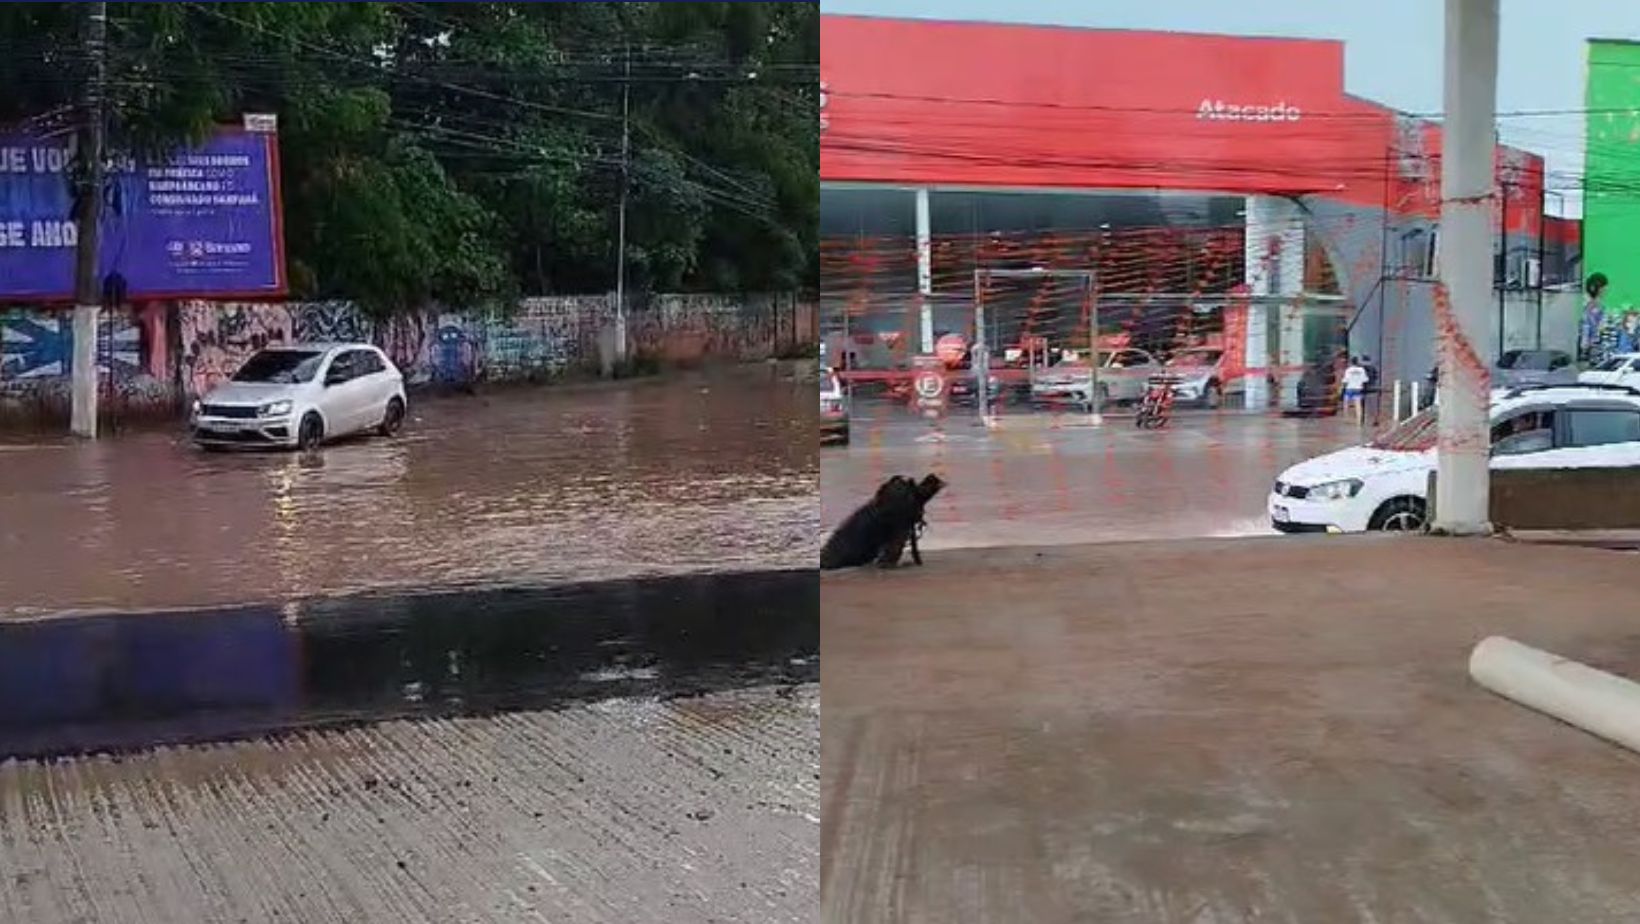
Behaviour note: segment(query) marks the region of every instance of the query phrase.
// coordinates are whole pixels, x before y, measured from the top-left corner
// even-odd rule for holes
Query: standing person
[[[1358,426],[1364,425],[1364,393],[1369,377],[1359,358],[1354,358],[1345,370],[1342,377],[1344,411],[1354,417]]]
[[[1579,348],[1579,359],[1589,365],[1595,365],[1606,357],[1600,356],[1600,336],[1605,314],[1605,308],[1602,300],[1604,291],[1609,284],[1607,277],[1602,273],[1597,272],[1588,277],[1585,288],[1588,297],[1580,325]]]

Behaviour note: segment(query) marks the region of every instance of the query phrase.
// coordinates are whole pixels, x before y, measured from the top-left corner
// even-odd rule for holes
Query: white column
[[[1266,298],[1252,304],[1248,313],[1246,355],[1248,375],[1244,396],[1246,408],[1264,408],[1270,400],[1264,373],[1273,360],[1282,367],[1302,366],[1302,316],[1288,308],[1272,309],[1266,299],[1277,296],[1287,303],[1303,290],[1304,230],[1302,215],[1296,204],[1286,199],[1254,195],[1245,199],[1244,279],[1252,296]],[[1296,406],[1299,373],[1286,373],[1281,378],[1282,407]],[[1279,309],[1275,355],[1269,342],[1269,311]]]
[[[916,189],[916,233],[918,289],[920,312],[920,354],[932,354],[934,347],[933,307],[929,299],[932,294],[932,260],[929,191],[926,187]]]
[[[71,386],[71,432],[77,437],[96,438],[98,425],[99,376],[96,359],[100,308],[97,304],[78,304],[73,308],[72,321]]]
[[[1491,234],[1498,23],[1498,0],[1446,0],[1440,278],[1448,296],[1437,307],[1436,322],[1440,360],[1436,528],[1457,535],[1489,532],[1489,372],[1486,358],[1493,290],[1493,267]]]

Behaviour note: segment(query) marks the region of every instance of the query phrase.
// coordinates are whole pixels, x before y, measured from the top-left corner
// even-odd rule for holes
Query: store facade
[[[1433,289],[1438,264],[1439,130],[1435,124],[1350,95],[1343,85],[1344,44],[1329,41],[826,16],[822,18],[822,286],[833,314],[865,326],[908,315],[901,337],[912,352],[928,352],[936,335],[967,322],[980,295],[975,282],[991,267],[1090,271],[1104,318],[1142,315],[1152,327],[1159,304],[1204,317],[1240,304],[1247,317],[1206,324],[1221,340],[1232,327],[1249,372],[1248,404],[1266,400],[1259,368],[1285,368],[1340,349],[1374,355],[1387,376],[1422,376],[1434,362]],[[1542,158],[1499,146],[1496,212],[1501,284],[1541,282]],[[1023,292],[1016,332],[1029,330],[1045,296]],[[1332,342],[1304,332],[1322,315],[1338,333]],[[1060,290],[1060,317],[1077,317],[1073,294]]]

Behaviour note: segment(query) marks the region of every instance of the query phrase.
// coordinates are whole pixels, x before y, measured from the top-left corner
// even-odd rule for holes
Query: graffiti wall
[[[0,312],[0,418],[48,417],[68,409],[74,338],[71,310],[36,311],[10,309]],[[96,355],[104,403],[115,416],[127,413],[168,413],[179,404],[180,394],[173,377],[169,375],[163,312],[106,312],[101,319]]]
[[[616,315],[612,296],[527,298],[509,312],[437,311],[375,319],[347,302],[273,303],[187,301],[153,304],[135,312],[106,312],[100,327],[98,355],[109,411],[169,415],[231,376],[252,353],[269,345],[302,342],[372,342],[384,349],[413,386],[463,388],[487,382],[542,381],[597,372],[604,367]],[[714,359],[755,360],[818,342],[816,305],[791,295],[655,295],[631,304],[627,321],[632,351],[663,363],[688,365]],[[0,418],[27,408],[33,417],[67,412],[73,341],[71,312],[12,309],[0,313]]]
[[[191,397],[202,394],[229,378],[250,355],[266,346],[294,342],[293,310],[285,305],[275,304],[191,301],[178,304],[182,347],[180,359],[180,380],[186,394]]]

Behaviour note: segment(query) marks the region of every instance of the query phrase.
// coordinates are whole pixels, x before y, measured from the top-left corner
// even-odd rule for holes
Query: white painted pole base
[[[1497,694],[1634,751],[1640,751],[1640,684],[1496,635],[1483,640],[1474,649],[1468,664],[1471,677],[1480,685]]]

